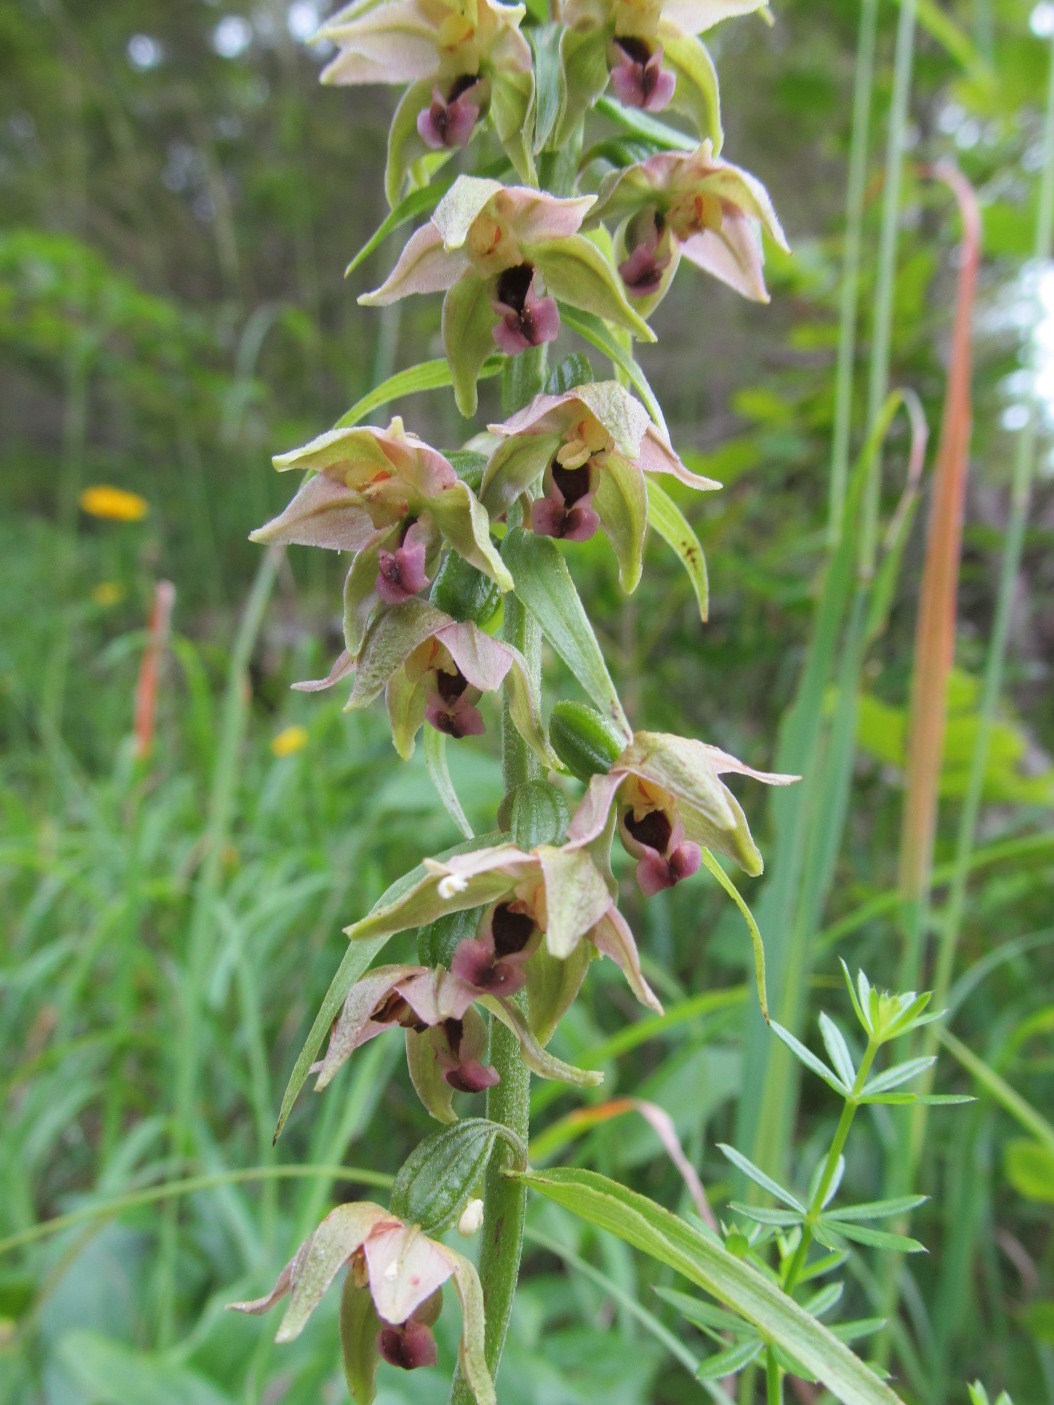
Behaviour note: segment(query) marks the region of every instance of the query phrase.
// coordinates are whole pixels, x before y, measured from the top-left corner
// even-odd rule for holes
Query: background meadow
[[[223,1313],[224,1302],[262,1292],[303,1235],[337,1200],[377,1196],[426,1128],[394,1039],[361,1051],[322,1099],[305,1092],[276,1148],[271,1139],[285,1080],[345,946],[341,932],[411,863],[458,840],[419,755],[398,765],[382,715],[342,713],[342,697],[291,694],[291,681],[322,676],[339,646],[340,562],[301,550],[269,557],[246,537],[289,497],[268,458],[311,437],[391,372],[438,353],[438,303],[367,312],[354,299],[392,264],[396,239],[344,283],[342,269],[384,217],[382,166],[392,93],[318,89],[320,58],[302,43],[324,14],[314,2],[11,0],[0,13],[0,424],[0,737],[0,1026],[6,1071],[0,1151],[0,1400],[15,1405],[295,1405],[344,1399],[332,1300],[294,1347],[273,1348],[272,1329]],[[795,253],[769,259],[770,307],[756,307],[699,278],[658,312],[659,346],[640,354],[686,462],[723,482],[723,492],[681,501],[708,553],[710,620],[702,626],[677,559],[656,538],[640,592],[621,606],[612,554],[598,537],[572,558],[629,714],[639,726],[700,736],[761,767],[802,772],[803,785],[774,797],[743,792],[768,872],[742,888],[765,934],[772,1013],[817,1051],[819,1011],[852,1022],[838,958],[884,987],[933,989],[948,1014],[910,1053],[938,1053],[934,1088],[976,1096],[969,1106],[873,1110],[850,1141],[845,1184],[852,1200],[925,1192],[909,1228],[930,1252],[905,1260],[854,1249],[840,1318],[888,1317],[888,1328],[856,1348],[888,1363],[905,1401],[944,1405],[978,1377],[1023,1405],[1054,1399],[1053,1044],[1054,715],[1051,710],[1054,345],[1054,132],[1048,95],[1054,16],[1050,0],[812,0],[716,30],[728,156],[767,183]],[[554,1044],[560,1055],[607,1073],[594,1093],[537,1085],[533,1161],[594,1166],[682,1210],[690,1196],[647,1120],[607,1105],[627,1091],[666,1110],[719,1216],[743,1189],[715,1145],[725,1140],[802,1191],[838,1117],[838,1099],[796,1069],[756,1013],[743,921],[714,882],[702,877],[625,911],[663,984],[666,1017],[646,1019],[599,963]],[[538,1201],[500,1389],[504,1405],[680,1405],[710,1392],[693,1377],[710,1344],[664,1295],[674,1276]],[[972,412],[954,654],[945,705],[940,611],[916,640],[920,602],[949,587],[951,566],[929,531],[936,467],[960,460]],[[453,748],[452,769],[469,819],[483,826],[502,793],[493,718],[488,737]],[[975,302],[964,303],[960,213],[934,163],[954,162],[977,192],[983,240]],[[465,431],[447,397],[423,394],[390,407],[433,443],[456,448]],[[940,768],[905,764],[909,707],[948,723]],[[380,1405],[437,1400],[445,1377],[428,1371],[381,1378]],[[931,804],[940,805],[933,865],[913,866]],[[457,1312],[437,1329],[450,1361]]]

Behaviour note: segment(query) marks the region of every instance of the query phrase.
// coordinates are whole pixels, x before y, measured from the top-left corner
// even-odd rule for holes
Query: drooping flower
[[[380,907],[345,931],[352,940],[380,937],[427,924],[450,913],[483,908],[476,936],[460,942],[451,961],[451,975],[484,995],[482,1002],[496,1014],[507,993],[526,984],[530,1025],[544,1042],[580,985],[590,947],[616,961],[637,998],[652,1010],[662,1009],[642,974],[635,940],[585,842],[572,846],[541,845],[527,852],[509,843],[454,856],[442,862],[425,860],[425,875],[390,904]],[[550,964],[576,961],[574,981],[554,997],[555,972]]]
[[[577,232],[595,197],[559,198],[528,187],[506,187],[495,181],[462,175],[440,202],[430,221],[412,235],[391,275],[381,287],[359,299],[365,305],[384,305],[416,293],[444,292],[443,337],[459,408],[467,417],[475,412],[478,371],[496,346],[513,355],[556,338],[560,323],[556,299],[610,320],[648,342],[655,337],[627,301],[618,277],[595,244]]]
[[[588,220],[620,219],[615,241],[619,272],[628,293],[648,315],[666,293],[681,256],[754,301],[769,301],[763,275],[762,229],[784,250],[788,245],[765,188],[752,175],[714,156],[713,144],[706,139],[693,153],[662,152],[613,174],[604,183]]]
[[[476,984],[453,970],[412,965],[394,965],[375,968],[353,986],[332,1029],[325,1057],[315,1066],[317,1091],[325,1088],[354,1051],[392,1027],[401,1027],[405,1032],[408,1064],[413,1084],[426,1109],[441,1122],[457,1120],[452,1109],[452,1092],[477,1093],[500,1082],[498,1072],[485,1062],[489,1032],[476,1004],[489,1011],[509,1028],[519,1040],[525,1064],[540,1076],[587,1086],[599,1081],[597,1075],[562,1062],[544,1050],[517,1009],[508,1002],[509,987],[504,993],[488,983]]]
[[[639,582],[647,520],[646,473],[669,474],[695,489],[712,490],[720,485],[687,469],[643,407],[616,381],[583,384],[561,395],[541,395],[506,422],[488,427],[504,440],[489,461],[480,489],[481,499],[495,519],[507,511],[516,498],[541,477],[543,494],[531,503],[530,522],[536,534],[586,541],[602,524],[619,559],[622,584],[631,593]]]
[[[489,118],[511,161],[524,179],[533,179],[533,162],[526,127],[533,88],[531,50],[520,30],[526,7],[487,0],[357,0],[327,21],[318,34],[337,46],[338,53],[322,71],[321,82],[336,85],[410,84],[391,127],[387,192],[391,204],[398,199],[407,169],[424,150],[447,151],[466,145],[482,120]]]
[[[566,26],[561,46],[569,90],[557,134],[558,143],[567,139],[574,126],[602,93],[609,78],[616,97],[623,105],[657,113],[670,105],[684,112],[696,125],[700,137],[710,137],[719,147],[721,136],[717,78],[708,51],[696,37],[723,20],[762,9],[766,0],[562,0],[558,15]]]
[[[281,1273],[272,1291],[261,1299],[230,1304],[228,1309],[259,1316],[288,1294],[291,1298],[274,1340],[284,1344],[298,1337],[322,1298],[341,1271],[346,1268],[345,1310],[372,1329],[345,1335],[345,1350],[353,1334],[356,1358],[345,1362],[350,1374],[372,1381],[378,1357],[407,1370],[436,1363],[437,1351],[430,1328],[441,1305],[440,1289],[452,1278],[464,1313],[459,1351],[460,1366],[479,1405],[497,1405],[484,1354],[484,1312],[481,1286],[473,1265],[461,1255],[372,1202],[354,1202],[335,1207],[307,1239]]]
[[[512,721],[546,766],[555,764],[540,719],[539,703],[531,688],[523,656],[512,646],[491,637],[471,622],[458,622],[422,600],[409,599],[380,614],[368,627],[356,658],[342,652],[326,679],[293,685],[300,691],[320,691],[355,673],[348,709],[364,708],[384,691],[395,747],[405,760],[413,754],[415,736],[425,722],[454,739],[482,733],[486,727],[476,704],[483,693],[507,688]]]
[[[647,896],[671,886],[699,870],[702,848],[714,850],[732,859],[752,877],[762,873],[763,862],[738,801],[719,778],[726,773],[742,774],[770,785],[787,785],[798,777],[757,771],[717,748],[694,740],[661,733],[638,732],[607,773],[594,775],[567,831],[570,847],[592,845],[606,829],[614,809],[623,843],[638,861],[636,879]]]
[[[490,540],[488,517],[473,493],[444,456],[405,429],[398,417],[384,430],[372,427],[339,428],[323,433],[308,444],[273,459],[278,470],[313,470],[286,510],[252,534],[252,541],[316,546],[365,554],[375,571],[367,584],[380,600],[394,605],[425,588],[435,570],[444,541],[505,590],[512,588],[511,578]]]

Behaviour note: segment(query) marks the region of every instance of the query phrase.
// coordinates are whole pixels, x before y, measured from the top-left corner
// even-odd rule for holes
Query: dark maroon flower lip
[[[435,1365],[438,1359],[437,1347],[430,1326],[411,1318],[404,1324],[384,1324],[377,1336],[376,1343],[379,1354],[388,1363],[407,1371]]]
[[[507,269],[498,275],[492,307],[500,319],[493,330],[493,336],[499,347],[509,355],[517,355],[528,348],[555,340],[560,330],[559,310],[554,299],[540,296],[537,290],[537,275],[531,263],[524,263]]]
[[[630,806],[620,818],[620,830],[625,848],[638,860],[636,875],[638,883],[645,896],[651,896],[660,891],[669,888],[698,871],[702,863],[701,846],[684,838],[684,825],[662,808],[655,808],[638,818]]]
[[[465,1021],[457,1019],[446,1019],[438,1029],[438,1043],[436,1047],[436,1057],[442,1072],[443,1080],[457,1091],[472,1093],[480,1092],[500,1082],[500,1076],[495,1068],[484,1064],[471,1050],[472,1041],[466,1034]]]
[[[662,111],[672,99],[676,85],[675,75],[661,66],[664,52],[661,46],[652,47],[644,40],[628,36],[615,38],[615,44],[620,54],[618,61],[611,67],[611,82],[617,98],[624,105],[654,112]]]
[[[482,113],[479,76],[463,75],[453,83],[445,97],[439,86],[434,86],[430,104],[417,115],[417,129],[422,141],[432,150],[452,149],[466,146]]]
[[[404,529],[399,546],[393,552],[382,548],[378,553],[378,573],[374,587],[383,602],[392,605],[398,604],[424,590],[431,583],[425,567],[427,544],[426,534],[416,521],[411,520]]]

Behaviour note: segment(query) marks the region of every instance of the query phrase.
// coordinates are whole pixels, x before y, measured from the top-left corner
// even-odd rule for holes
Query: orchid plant
[[[638,586],[648,525],[673,544],[696,583],[703,550],[662,483],[708,492],[720,486],[688,470],[672,443],[633,346],[656,340],[649,321],[683,261],[764,302],[763,238],[786,247],[768,195],[753,177],[722,159],[716,73],[700,35],[720,21],[761,9],[764,0],[555,0],[553,15],[496,0],[355,0],[320,30],[336,51],[321,76],[329,84],[405,84],[389,138],[385,234],[418,221],[384,282],[358,300],[368,307],[440,293],[446,381],[465,419],[475,416],[480,377],[501,372],[504,420],[465,428],[463,448],[440,453],[394,418],[386,427],[345,422],[275,459],[275,467],[307,474],[287,509],[253,535],[259,542],[316,546],[346,554],[345,647],[326,679],[297,685],[310,690],[350,683],[349,708],[385,701],[396,751],[407,759],[423,727],[429,768],[465,842],[415,867],[345,931],[351,944],[290,1081],[279,1126],[310,1073],[324,1089],[366,1041],[402,1029],[411,1083],[440,1129],[417,1148],[396,1180],[389,1209],[365,1202],[337,1206],[301,1246],[267,1297],[233,1306],[255,1314],[291,1295],[277,1339],[293,1338],[342,1269],[341,1338],[348,1385],[359,1405],[370,1405],[378,1361],[410,1370],[437,1362],[432,1326],[446,1281],[454,1279],[465,1319],[452,1401],[491,1403],[520,1264],[528,1174],[526,1159],[530,1074],[589,1087],[601,1076],[558,1060],[546,1047],[598,957],[614,961],[643,1008],[662,1013],[621,906],[610,854],[617,833],[643,896],[711,874],[738,898],[716,854],[755,877],[763,866],[743,808],[722,776],[781,786],[796,778],[756,770],[702,740],[632,730],[574,583],[577,543],[604,532],[626,592]],[[499,699],[504,796],[493,831],[478,837],[467,827],[446,766],[446,746],[493,729]],[[756,1324],[743,1302],[780,1295],[765,1276],[715,1241],[717,1295]],[[543,634],[590,701],[557,701],[544,725]],[[789,1296],[760,1321],[791,1363],[816,1363],[786,1324],[809,1320]],[[859,1366],[862,1401],[894,1398],[831,1336],[830,1369],[814,1368],[835,1389]],[[578,346],[550,366],[548,350],[569,333],[588,341],[611,365],[598,379]],[[419,961],[371,965],[392,936],[416,933]],[[440,1239],[453,1226],[480,1233],[478,1267]],[[594,141],[598,116],[614,122],[620,141]],[[689,131],[656,122],[665,108],[686,119]],[[754,949],[763,1010],[763,956]]]

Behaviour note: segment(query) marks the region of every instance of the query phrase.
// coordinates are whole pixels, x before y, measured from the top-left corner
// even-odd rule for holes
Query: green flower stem
[[[802,1237],[785,1275],[783,1286],[786,1293],[792,1293],[804,1269],[813,1238],[813,1225],[821,1212],[837,1171],[838,1164],[860,1103],[860,1099],[880,1044],[870,1039],[861,1061],[851,1092],[847,1098],[829,1150],[824,1170],[808,1208],[808,1216],[802,1227]]]
[[[496,1379],[518,1281],[525,1221],[527,1188],[523,1181],[505,1176],[508,1154],[499,1146],[493,1155],[484,1178],[484,1211],[478,1265],[486,1311],[485,1354],[491,1377]],[[489,1119],[508,1128],[526,1144],[529,1138],[530,1073],[523,1061],[518,1039],[503,1025],[492,1020],[490,1060],[501,1080],[487,1092],[486,1114]],[[512,795],[519,786],[542,775],[541,765],[512,722],[507,697],[502,708],[503,810],[510,809]],[[541,638],[537,623],[511,591],[504,599],[503,639],[522,652],[531,684],[541,692]],[[513,413],[543,388],[545,375],[545,347],[540,347],[510,361],[503,376],[502,397],[506,413]],[[459,1367],[454,1377],[449,1405],[473,1405],[473,1395]]]

